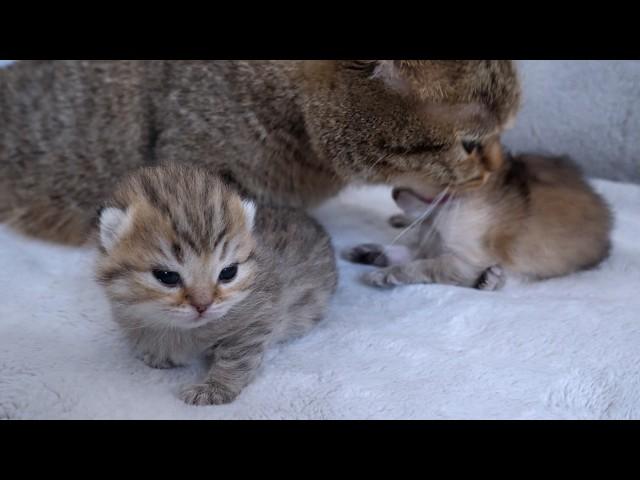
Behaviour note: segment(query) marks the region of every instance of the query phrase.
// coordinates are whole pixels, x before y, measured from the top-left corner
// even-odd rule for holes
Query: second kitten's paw
[[[389,264],[382,245],[374,244],[362,244],[357,246],[347,249],[342,252],[342,258],[353,263],[372,265],[383,267]]]
[[[491,267],[484,271],[478,280],[475,286],[476,289],[490,291],[495,291],[501,289],[505,284],[506,280],[506,276],[504,270],[498,265],[496,265]]]
[[[204,383],[202,384],[197,384],[184,388],[180,394],[181,400],[190,405],[204,406],[211,405],[219,405],[232,402],[237,396],[238,394],[219,383]]]
[[[393,272],[388,269],[378,270],[364,274],[362,277],[363,282],[369,285],[381,288],[389,288],[400,284],[393,274]]]

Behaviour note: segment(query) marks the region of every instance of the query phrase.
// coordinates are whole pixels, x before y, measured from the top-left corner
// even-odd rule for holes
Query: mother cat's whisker
[[[404,230],[398,235],[394,238],[390,245],[394,245],[397,241],[410,231],[416,226],[426,219],[438,206],[447,194],[449,190],[449,185],[444,190],[435,197],[433,201],[425,211],[425,212],[421,215],[415,220]]]
[[[456,199],[456,194],[455,192],[450,195],[448,200],[443,207],[439,208],[436,212],[433,220],[430,224],[426,230],[424,240],[429,242],[432,238],[438,231],[443,221],[446,217],[451,215],[452,217],[457,215],[458,205],[454,200]]]
[[[385,154],[380,157],[369,166],[363,174],[365,181],[374,170],[377,165],[382,161],[386,159],[390,156],[389,154]]]

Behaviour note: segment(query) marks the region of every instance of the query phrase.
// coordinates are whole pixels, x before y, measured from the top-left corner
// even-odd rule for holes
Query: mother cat
[[[464,147],[503,130],[516,113],[521,90],[511,61],[433,61],[429,60],[328,61],[71,61],[22,61],[0,71],[0,219],[26,233],[69,244],[82,244],[93,228],[96,208],[109,194],[116,183],[131,168],[174,160],[209,165],[241,193],[262,202],[308,207],[332,196],[350,182],[387,183],[402,185],[402,179],[417,173],[431,176],[436,183],[460,185],[483,177],[477,164],[468,164]]]

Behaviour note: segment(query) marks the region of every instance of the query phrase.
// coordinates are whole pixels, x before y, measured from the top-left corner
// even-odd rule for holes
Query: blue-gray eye
[[[463,147],[467,154],[470,154],[480,147],[480,143],[476,141],[463,141],[462,143]]]
[[[237,264],[235,264],[230,266],[223,269],[222,270],[219,275],[219,280],[224,283],[225,283],[229,282],[235,278],[237,274],[238,268]]]
[[[157,280],[163,284],[170,287],[175,287],[181,284],[181,278],[179,273],[171,271],[167,271],[159,269],[155,269],[151,272]]]

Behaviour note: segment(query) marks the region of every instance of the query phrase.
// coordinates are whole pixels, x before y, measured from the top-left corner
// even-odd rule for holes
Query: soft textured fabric
[[[594,182],[616,209],[613,255],[599,268],[563,278],[528,284],[510,281],[501,292],[483,292],[450,286],[430,285],[408,286],[382,292],[359,283],[359,275],[370,268],[339,261],[340,285],[327,319],[307,336],[272,349],[255,381],[230,406],[188,407],[175,398],[179,387],[202,378],[202,365],[168,371],[150,369],[131,355],[110,316],[103,293],[91,278],[93,250],[59,247],[24,238],[0,226],[0,295],[0,418],[146,418],[311,419],[540,418],[640,418],[640,215],[640,186],[600,181]],[[364,241],[389,241],[398,233],[386,225],[387,216],[396,212],[386,188],[352,189],[320,208],[314,215],[330,230],[337,250]]]

